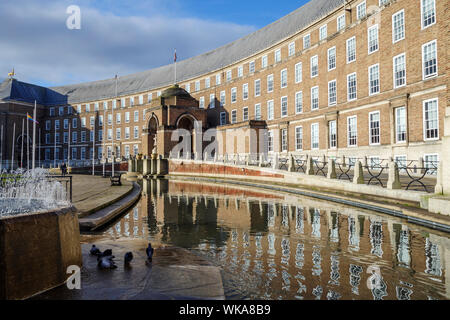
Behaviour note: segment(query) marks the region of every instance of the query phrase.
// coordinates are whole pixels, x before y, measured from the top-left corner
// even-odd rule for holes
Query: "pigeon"
[[[110,249],[106,250],[100,255],[103,257],[113,256],[112,255],[112,250]]]
[[[151,243],[149,243],[148,248],[146,250],[147,256],[149,261],[152,261],[153,253],[154,253],[154,249],[152,247]]]
[[[117,267],[113,259],[116,258],[113,256],[105,256],[98,259],[98,267],[101,269],[116,269]]]
[[[133,254],[132,252],[128,252],[125,254],[124,261],[126,265],[129,265],[133,259]]]
[[[97,256],[101,255],[101,251],[95,246],[97,245],[92,245],[92,247],[90,251],[90,254],[96,256]]]

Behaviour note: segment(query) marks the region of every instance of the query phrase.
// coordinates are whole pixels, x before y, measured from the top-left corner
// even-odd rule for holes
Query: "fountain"
[[[67,200],[66,192],[63,186],[60,182],[48,179],[48,170],[38,168],[33,170],[26,171],[21,169],[15,171],[11,173],[4,172],[0,174],[0,218],[24,214],[33,214],[70,206],[70,204]]]
[[[0,300],[8,299],[25,299],[36,294],[64,284],[67,279],[67,267],[82,265],[78,216],[77,211],[67,199],[66,191],[61,182],[53,180],[46,169],[37,169],[26,171],[21,169],[8,173],[4,172],[0,173],[0,244]]]

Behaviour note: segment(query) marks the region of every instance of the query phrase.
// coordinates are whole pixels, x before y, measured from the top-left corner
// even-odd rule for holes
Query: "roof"
[[[177,63],[178,82],[182,82],[206,74],[220,70],[260,52],[295,34],[309,25],[327,15],[344,4],[345,0],[312,0],[306,4],[288,15],[265,27],[249,35],[209,52]],[[47,94],[46,105],[65,104],[73,104],[99,100],[111,99],[116,97],[115,88],[115,78],[104,80],[50,88],[54,94]],[[172,64],[135,74],[119,77],[117,83],[117,95],[121,96],[141,93],[165,87],[173,84],[174,65]]]
[[[5,79],[0,85],[0,100],[7,101],[11,100],[16,101],[31,103],[36,102],[41,105],[45,105],[49,104],[49,101],[59,101],[59,104],[67,104],[67,97],[63,96],[59,93],[47,88],[36,85],[23,82],[19,81],[15,79]]]

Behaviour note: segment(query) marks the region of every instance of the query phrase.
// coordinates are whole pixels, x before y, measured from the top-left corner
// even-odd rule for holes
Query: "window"
[[[199,107],[200,109],[204,109],[205,107],[205,99],[204,97],[200,97],[199,102]]]
[[[95,126],[95,117],[90,117],[90,126],[91,128]]]
[[[393,73],[394,71],[394,88],[398,88],[403,86],[406,85],[406,57],[404,53],[393,58],[393,62],[394,68]]]
[[[247,100],[249,96],[249,93],[248,84],[244,84],[243,87],[243,100]]]
[[[256,104],[255,107],[255,120],[259,121],[260,119],[261,121],[261,104]]]
[[[282,97],[281,100],[281,117],[287,117],[288,115],[288,98],[286,97]]]
[[[427,169],[429,169],[427,173],[429,175],[436,175],[437,173],[437,169],[439,165],[439,155],[437,154],[425,154],[424,157],[424,167]]]
[[[328,83],[328,102],[329,106],[333,106],[337,104],[337,84],[336,80],[333,80]]]
[[[265,55],[261,58],[261,62],[262,68],[266,68],[268,65],[268,57],[269,56]]]
[[[243,66],[239,66],[238,69],[238,77],[243,77]]]
[[[210,88],[211,84],[210,78],[209,77],[205,79],[205,88]]]
[[[297,92],[295,96],[296,114],[299,114],[303,112],[303,96],[302,91],[298,92]]]
[[[72,159],[75,160],[77,159],[77,148],[72,148]]]
[[[225,106],[226,100],[226,95],[225,91],[221,91],[220,96],[220,105],[221,107]]]
[[[127,127],[125,129],[125,139],[130,139],[130,129],[131,128]]]
[[[318,55],[311,57],[311,78],[318,76],[318,68],[319,70],[318,63]]]
[[[347,117],[348,131],[348,145],[349,147],[353,147],[357,146],[357,116]]]
[[[200,91],[200,81],[195,81],[195,91]]]
[[[139,126],[135,126],[134,129],[134,139],[138,139],[139,137]]]
[[[99,126],[102,127],[104,122],[104,118],[103,115],[99,115]]]
[[[267,108],[268,116],[267,114],[268,120],[274,120],[274,102],[275,101],[271,100],[267,102]]]
[[[82,118],[81,119],[81,127],[84,128],[86,127],[86,118],[84,117]]]
[[[267,78],[267,91],[268,93],[273,92],[274,84],[274,77],[273,75],[269,75]]]
[[[406,142],[406,134],[407,134],[406,130],[407,126],[406,115],[406,107],[400,107],[395,109],[396,132],[396,142],[398,143],[402,143]]]
[[[226,112],[221,112],[220,115],[220,124],[221,126],[226,124]]]
[[[218,74],[216,76],[216,86],[221,84],[221,76],[222,75]]]
[[[248,107],[244,107],[243,110],[243,121],[247,121],[249,120],[249,116]]]
[[[67,109],[67,113],[68,115],[72,115],[73,114],[73,110],[71,106],[68,106]]]
[[[210,94],[209,108],[213,109],[214,107],[215,109],[215,94]]]
[[[81,149],[81,155],[80,160],[85,160],[86,158],[86,149],[87,148],[83,147]]]
[[[82,131],[81,134],[81,141],[82,143],[86,142],[86,131]]]
[[[122,114],[118,113],[116,115],[116,122],[117,124],[121,124],[121,115]]]
[[[137,144],[133,146],[133,151],[134,155],[138,155],[139,153],[139,144],[138,146]]]
[[[370,130],[369,131],[369,140],[371,145],[379,145],[380,143],[380,112],[378,111],[376,112],[371,112],[369,115]]]
[[[358,20],[362,19],[366,17],[366,2],[364,1],[358,5],[357,6],[357,18]]]
[[[319,109],[319,87],[317,86],[311,88],[311,110],[315,110]]]
[[[50,110],[50,115],[51,117],[55,116],[55,108],[51,107]]]
[[[130,106],[134,106],[135,102],[134,104],[134,97],[130,97]]]
[[[329,148],[331,148],[332,149],[337,147],[337,124],[336,120],[334,120],[329,122]]]
[[[58,133],[55,133],[55,143],[59,144],[60,142],[60,133],[56,132]]]
[[[77,119],[75,118],[73,119],[72,120],[72,128],[76,129],[77,127]]]
[[[112,101],[113,107],[113,109],[116,109],[117,107],[117,101],[115,100]]]
[[[288,130],[286,129],[282,129],[281,132],[281,151],[283,152],[287,152],[288,150]]]
[[[45,126],[45,127],[47,131],[51,130],[51,120],[47,120]]]
[[[328,49],[328,71],[334,70],[336,67],[336,47],[331,47],[333,48]]]
[[[72,132],[72,141],[73,143],[77,143],[78,139],[78,135],[77,132]]]
[[[288,84],[287,73],[287,69],[285,69],[281,71],[281,88],[286,88]]]
[[[275,63],[281,62],[281,49],[277,49],[275,52]]]
[[[112,115],[113,114],[108,114],[108,125],[112,125],[113,120],[111,119],[113,118]]]
[[[116,131],[116,140],[121,140],[121,128],[117,128]]]
[[[51,143],[50,138],[50,133],[46,133],[45,136],[45,142],[46,144],[50,144]]]
[[[377,65],[370,66],[369,69],[369,95],[373,95],[379,93],[380,91],[380,85],[379,68],[379,64],[375,64]]]
[[[261,88],[260,81],[259,79],[257,80],[255,80],[255,97],[256,97],[260,96],[261,92]]]
[[[273,137],[273,133],[272,131],[268,131],[267,136],[267,148],[268,152],[273,152],[274,150],[274,146],[273,141],[274,141]]]
[[[151,93],[149,93],[148,96],[148,103],[151,103],[152,101],[153,94]]]
[[[63,143],[66,144],[68,143],[69,139],[68,132],[64,132],[63,135]]]
[[[112,140],[113,136],[112,129],[108,129],[107,134],[107,138],[108,140]]]
[[[98,133],[98,139],[99,141],[103,141],[103,130],[99,130]]]
[[[49,149],[45,149],[45,160],[48,161],[50,160],[51,150]]]
[[[129,123],[130,121],[130,114],[131,113],[127,112],[125,114],[125,123]]]
[[[125,108],[126,104],[125,98],[121,98],[121,108]]]
[[[228,70],[226,73],[226,79],[228,82],[232,80],[232,70]]]
[[[300,62],[295,65],[295,82],[298,83],[302,82],[302,63]]]
[[[236,103],[237,99],[237,88],[232,88],[231,91],[231,103]]]
[[[392,16],[392,26],[393,30],[392,31],[393,39],[393,43],[395,43],[404,39],[405,35],[404,14],[404,10],[402,10]]]
[[[289,56],[291,56],[295,55],[295,42],[293,42],[289,44],[288,48],[288,52]]]
[[[423,78],[424,80],[435,76],[438,74],[437,69],[437,55],[436,40],[430,42],[423,45],[422,48],[423,71]]]
[[[89,134],[90,132],[90,140],[88,141],[93,142],[94,138],[94,131],[90,131]]]
[[[130,154],[130,147],[131,146],[127,145],[125,147],[125,152],[124,156],[127,158],[129,158]]]
[[[311,44],[310,38],[310,34],[309,34],[303,37],[303,48],[306,49],[310,48]]]
[[[319,149],[319,124],[317,123],[315,123],[311,125],[311,149]]]
[[[143,105],[144,103],[144,97],[145,96],[141,95],[139,97],[139,105]]]
[[[337,31],[339,31],[345,28],[346,22],[345,18],[345,14],[342,15],[337,18]]]
[[[139,122],[139,111],[134,111],[134,122]]]
[[[249,63],[249,73],[254,73],[255,71],[255,61],[253,61]]]
[[[379,45],[379,38],[378,25],[377,25],[370,27],[368,30],[368,53],[370,54],[374,52],[378,51]]]
[[[357,99],[357,80],[356,73],[354,73],[347,76],[347,80],[348,96],[348,101],[352,101]]]
[[[424,110],[424,140],[434,140],[439,139],[439,131],[438,108],[438,99],[430,99],[432,100],[427,100],[423,102]]]
[[[319,40],[323,40],[327,38],[327,25],[323,25],[325,26],[320,27],[319,32]]]
[[[424,29],[436,23],[436,15],[435,0],[421,0],[421,7],[422,25],[422,29]]]
[[[379,0],[379,5],[380,7],[384,5],[385,5],[391,1],[389,0]]]
[[[64,114],[64,107],[59,107],[59,116],[63,116]]]
[[[355,61],[356,59],[356,39],[357,38],[353,37],[349,39],[348,39],[346,43],[347,59],[347,63],[350,63]]]
[[[302,151],[303,149],[303,127],[300,126],[295,128],[296,136],[295,134],[296,144],[296,151]]]
[[[236,110],[232,110],[231,115],[231,123],[233,124],[237,123],[237,110],[235,109]]]

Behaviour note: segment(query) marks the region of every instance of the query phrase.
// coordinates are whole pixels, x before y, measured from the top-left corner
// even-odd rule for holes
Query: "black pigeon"
[[[96,256],[97,256],[101,255],[101,251],[94,245],[92,245],[92,247],[90,251],[90,254]]]
[[[132,252],[128,252],[125,255],[124,260],[125,264],[128,264],[126,265],[130,264],[133,259],[133,254]]]
[[[102,257],[107,257],[112,256],[112,251],[111,249],[107,249],[109,250],[105,250],[102,254]]]
[[[117,267],[113,259],[116,257],[112,256],[106,256],[104,257],[98,258],[98,267],[101,269],[116,269]]]
[[[151,245],[151,243],[149,243],[148,248],[146,250],[147,256],[149,261],[152,261],[152,257],[153,257],[154,250]]]

